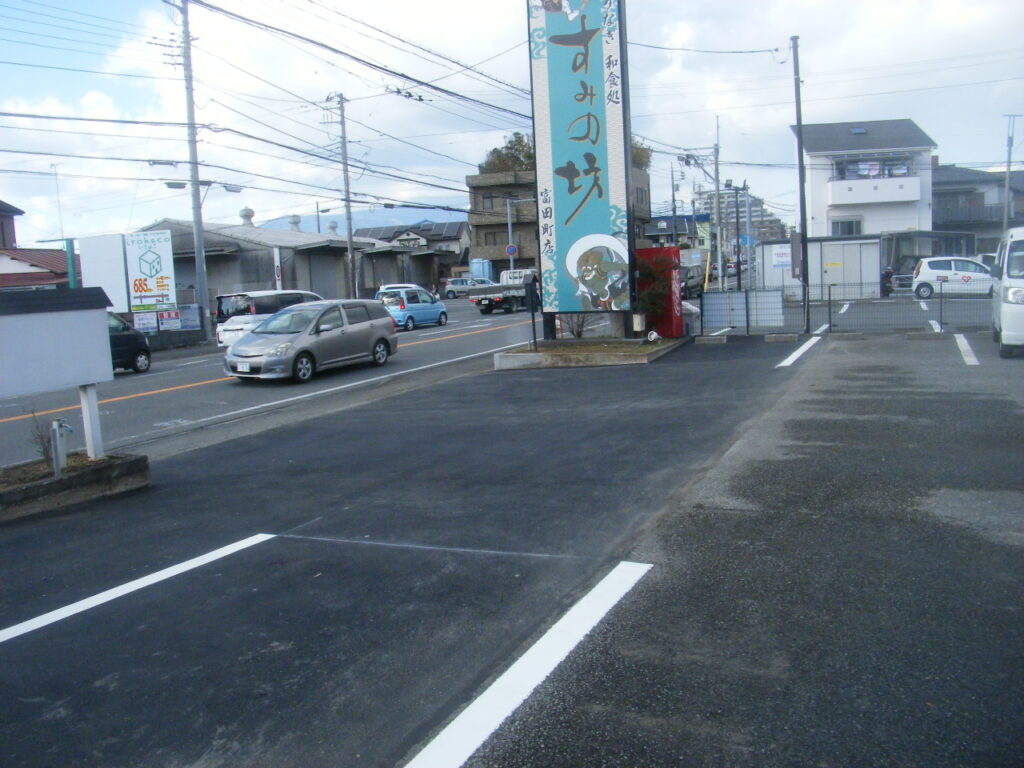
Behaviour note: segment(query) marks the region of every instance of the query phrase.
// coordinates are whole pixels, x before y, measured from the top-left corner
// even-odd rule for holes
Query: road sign
[[[757,245],[758,241],[752,236],[745,234],[739,236],[739,243],[744,246],[748,246],[752,247]]]
[[[513,244],[507,245],[505,250],[507,255],[510,257],[516,256],[518,252],[517,246]]]

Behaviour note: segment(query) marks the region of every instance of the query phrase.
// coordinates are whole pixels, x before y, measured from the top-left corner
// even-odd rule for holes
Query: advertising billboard
[[[130,233],[124,236],[125,248],[125,258],[128,280],[130,312],[170,310],[176,309],[176,294],[171,233],[169,230]]]
[[[545,312],[603,312],[631,310],[630,277],[631,270],[629,196],[630,149],[625,59],[624,0],[528,0],[537,180],[537,198],[543,302]]]

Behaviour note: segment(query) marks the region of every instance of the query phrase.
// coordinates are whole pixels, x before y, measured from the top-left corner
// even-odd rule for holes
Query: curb
[[[58,477],[51,477],[0,491],[0,523],[39,513],[48,512],[70,505],[103,497],[116,495],[148,486],[150,482],[148,457],[144,455],[109,454],[106,461],[99,461],[96,465],[76,470]]]

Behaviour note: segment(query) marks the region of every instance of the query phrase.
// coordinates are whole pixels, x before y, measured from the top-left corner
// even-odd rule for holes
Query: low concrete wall
[[[148,457],[141,455],[112,455],[105,461],[67,473],[60,477],[52,477],[0,491],[0,523],[33,514],[50,511],[92,499],[119,494],[148,486],[150,482]]]

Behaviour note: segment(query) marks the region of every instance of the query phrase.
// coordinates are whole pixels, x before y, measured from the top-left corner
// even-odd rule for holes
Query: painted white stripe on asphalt
[[[938,322],[934,320],[930,320],[929,322],[934,332],[941,333],[942,331],[941,327]]]
[[[0,643],[41,628],[154,584],[209,563],[272,538],[272,534],[258,534],[176,565],[167,568],[47,613],[35,618],[12,626],[0,631]]]
[[[783,361],[776,366],[776,368],[783,367],[789,367],[817,342],[821,340],[822,336],[813,336],[793,353]]]
[[[733,329],[726,327],[717,332],[710,334],[712,336],[716,336],[725,333]]]
[[[345,390],[364,386],[417,373],[426,370],[527,345],[530,341],[524,341],[485,351],[424,365],[413,369],[403,370],[320,390],[223,413],[194,420],[190,424],[201,424],[206,422],[235,417],[241,415],[273,408],[288,404],[322,396]],[[134,435],[117,441],[121,443],[145,437],[145,435]]]
[[[966,365],[980,365],[969,343],[963,334],[955,334],[956,342],[962,356]]]
[[[567,656],[602,618],[627,594],[652,566],[648,564],[621,562],[607,576],[579,601],[542,637],[409,762],[405,768],[459,768],[500,725]]]
[[[927,302],[923,301],[919,301],[920,308],[924,311],[928,311],[928,306]]]
[[[852,303],[848,302],[842,306],[842,307],[839,312],[839,314],[843,314],[844,313],[848,310]]]
[[[815,335],[819,335],[825,332],[829,328],[829,324],[827,323],[826,323],[814,332]]]

